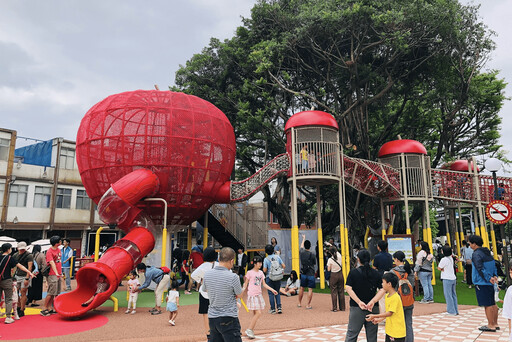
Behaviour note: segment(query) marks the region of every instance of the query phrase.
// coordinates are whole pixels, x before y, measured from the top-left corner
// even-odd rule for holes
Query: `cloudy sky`
[[[155,83],[162,89],[174,83],[174,75],[179,66],[208,44],[210,37],[223,39],[232,37],[237,26],[241,25],[241,17],[248,17],[255,0],[198,0],[176,1],[155,0],[148,2],[130,0],[50,1],[8,0],[0,3],[0,127],[17,130],[20,136],[46,140],[57,136],[75,141],[77,128],[82,117],[90,107],[107,96],[124,91],[138,89],[152,89]],[[495,38],[497,47],[487,68],[501,70],[501,74],[508,82],[512,82],[512,45],[510,41],[512,10],[512,0],[462,0],[462,2],[481,4],[481,19],[498,34]],[[512,118],[509,114],[512,110],[512,104],[509,100],[503,108],[501,114],[504,119],[501,142],[507,151],[512,151]],[[507,87],[507,95],[512,97],[512,84]]]

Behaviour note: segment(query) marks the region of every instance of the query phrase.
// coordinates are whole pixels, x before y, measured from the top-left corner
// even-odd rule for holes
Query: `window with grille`
[[[87,194],[85,190],[77,190],[76,209],[79,209],[86,210],[90,209],[90,199]]]
[[[74,165],[75,151],[74,149],[62,147],[61,149],[60,156],[60,168],[65,169],[74,169]]]
[[[13,184],[10,186],[9,201],[9,206],[16,207],[26,207],[28,189],[28,185],[19,185]]]
[[[70,209],[72,190],[73,189],[59,188],[57,189],[56,204],[56,208]]]
[[[10,143],[10,139],[0,138],[0,160],[4,160],[7,161],[9,156]]]
[[[37,186],[35,187],[34,200],[34,205],[33,203],[34,208],[48,208],[50,207],[51,195],[52,188],[50,187]]]

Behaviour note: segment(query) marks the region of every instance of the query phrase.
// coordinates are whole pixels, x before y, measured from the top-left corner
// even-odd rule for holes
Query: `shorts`
[[[390,336],[386,334],[385,341],[386,342],[405,342],[406,337],[399,338],[395,338]]]
[[[314,276],[310,276],[302,274],[300,276],[300,286],[304,288],[310,288],[314,289],[316,286],[316,280]]]
[[[198,313],[201,314],[208,314],[209,303],[209,299],[204,298],[200,293],[199,296],[199,309]]]
[[[178,310],[177,305],[176,303],[167,303],[166,310],[166,311],[173,312],[177,311]]]
[[[52,296],[56,296],[60,294],[61,290],[61,280],[55,275],[49,275],[47,278],[48,287],[47,294],[48,295]]]
[[[25,281],[25,280],[27,276],[20,276],[16,275],[15,278],[16,278],[17,286],[18,290],[29,288],[31,285],[31,278],[29,281],[27,286],[24,285]]]
[[[481,306],[486,307],[495,305],[494,292],[494,286],[492,285],[477,285],[476,284],[475,289],[478,305]]]
[[[253,296],[248,296],[247,301],[247,306],[248,310],[262,310],[265,308],[265,304],[263,296],[260,293],[259,295]]]

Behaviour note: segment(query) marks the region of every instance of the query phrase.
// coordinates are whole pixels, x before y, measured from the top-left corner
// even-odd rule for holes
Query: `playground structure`
[[[108,225],[119,227],[127,234],[103,254],[100,259],[81,268],[77,274],[77,290],[56,297],[55,308],[63,317],[77,317],[100,305],[111,296],[124,276],[152,250],[161,231],[157,226],[162,225],[164,256],[167,229],[174,233],[203,216],[206,237],[208,233],[208,218],[220,218],[208,209],[215,204],[244,202],[276,177],[286,174],[292,190],[292,268],[299,273],[299,234],[297,218],[297,186],[315,186],[317,190],[317,206],[321,204],[319,186],[338,183],[340,203],[340,234],[345,280],[350,268],[348,234],[345,209],[345,184],[368,195],[380,198],[383,235],[385,231],[384,223],[389,214],[388,206],[400,202],[405,203],[406,213],[410,201],[424,202],[423,239],[433,246],[428,212],[429,202],[436,198],[451,203],[469,203],[479,210],[480,228],[475,231],[483,236],[489,246],[482,206],[491,199],[490,177],[478,175],[476,171],[430,170],[430,163],[425,148],[418,142],[410,140],[398,140],[385,144],[381,149],[378,162],[344,156],[339,141],[338,124],[332,115],[319,111],[305,111],[293,115],[286,124],[286,153],[278,156],[249,178],[242,181],[229,181],[235,158],[235,140],[233,128],[223,113],[210,103],[194,96],[166,91],[145,91],[139,90],[110,96],[92,107],[82,120],[77,137],[77,161],[84,186],[88,194],[97,204],[101,219]],[[105,275],[110,286],[107,291],[96,296],[91,304],[85,308],[79,305],[95,292],[97,276],[101,273]],[[245,234],[245,240],[263,241],[257,230],[249,240],[246,231],[235,240],[242,245],[240,236]],[[319,250],[323,250],[321,220],[318,216],[317,223]],[[512,179],[500,178],[501,183],[512,185]],[[319,253],[320,269],[323,269],[323,253]],[[323,272],[320,272],[321,280],[320,285],[324,286]],[[406,215],[407,229],[410,233],[409,219]]]

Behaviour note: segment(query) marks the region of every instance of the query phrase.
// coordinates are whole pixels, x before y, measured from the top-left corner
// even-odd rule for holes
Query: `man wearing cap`
[[[19,302],[20,304],[18,309],[18,313],[19,317],[23,317],[27,299],[27,292],[31,282],[31,279],[28,273],[19,268],[17,268],[15,275],[16,280],[17,284],[17,288],[20,289],[21,296]],[[13,258],[17,259],[19,264],[23,265],[27,269],[32,273],[33,267],[33,257],[31,253],[27,251],[27,246],[26,242],[18,242],[17,248],[17,252],[13,256]]]

